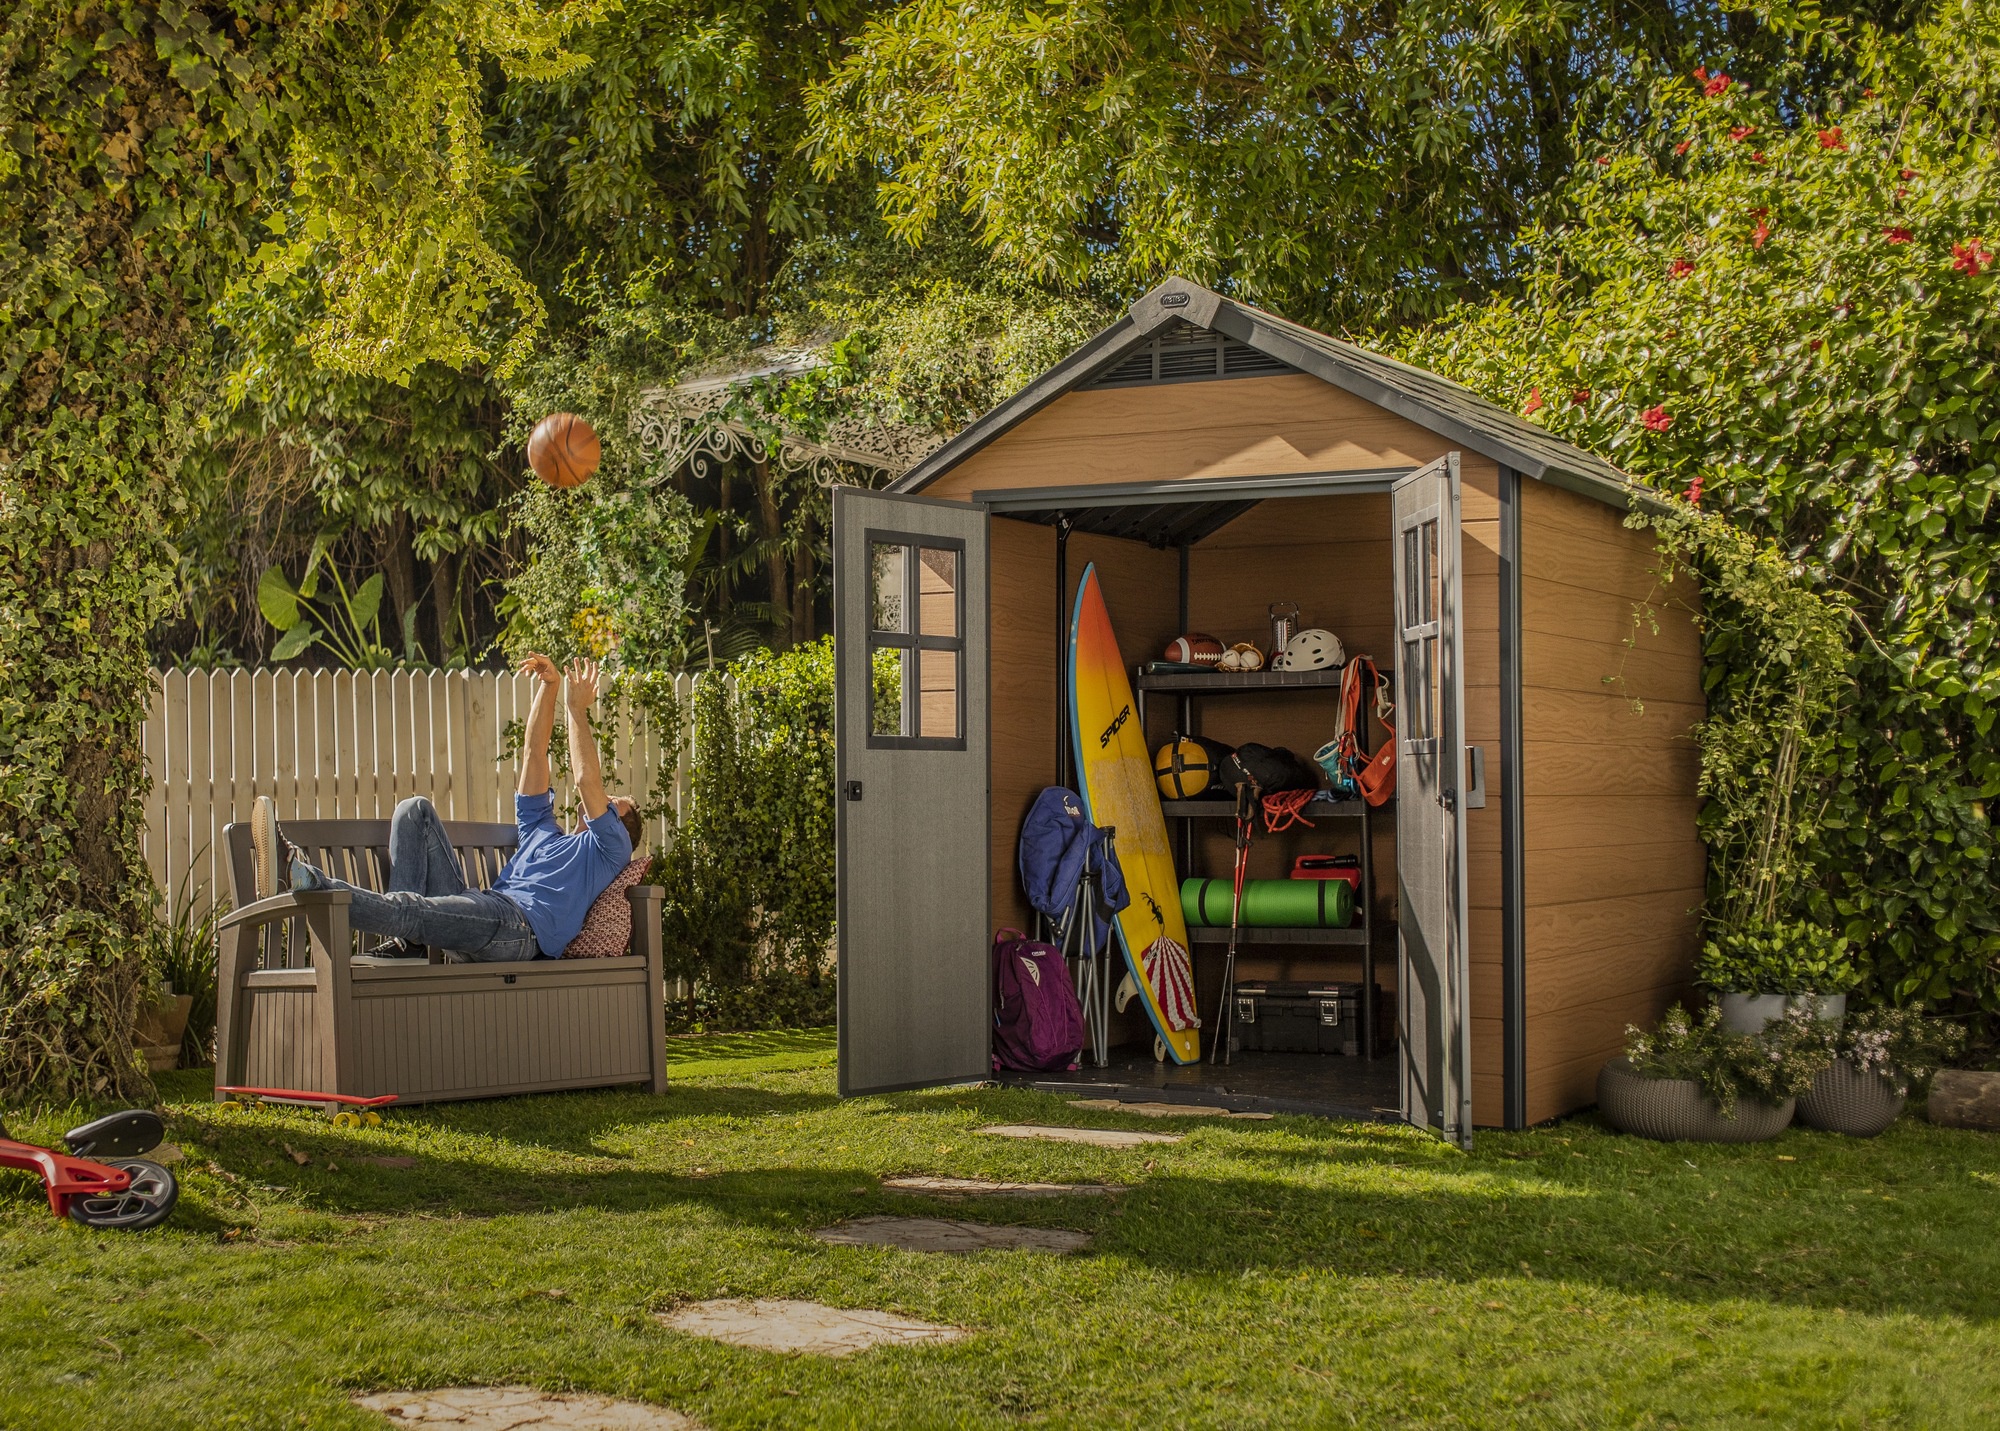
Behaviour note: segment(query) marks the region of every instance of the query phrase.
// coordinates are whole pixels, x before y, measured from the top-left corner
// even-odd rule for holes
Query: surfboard
[[[1132,903],[1116,917],[1116,930],[1133,983],[1139,990],[1149,1018],[1170,1059],[1182,1065],[1200,1060],[1199,1029],[1171,1030],[1140,957],[1163,932],[1185,947],[1187,936],[1176,873],[1145,734],[1093,563],[1082,575],[1073,609],[1069,651],[1071,733],[1082,797],[1091,822],[1116,829],[1115,850]]]

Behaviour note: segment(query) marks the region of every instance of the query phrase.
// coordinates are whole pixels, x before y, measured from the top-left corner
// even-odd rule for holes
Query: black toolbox
[[[1295,982],[1254,980],[1236,985],[1232,1029],[1235,1047],[1248,1051],[1319,1053],[1359,1056],[1362,1032],[1361,984],[1357,982]],[[1375,999],[1379,1020],[1383,997],[1377,985]]]

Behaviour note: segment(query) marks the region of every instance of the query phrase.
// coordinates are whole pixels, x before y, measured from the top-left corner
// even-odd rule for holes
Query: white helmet
[[[1284,651],[1271,662],[1273,669],[1299,671],[1335,668],[1345,664],[1345,653],[1342,644],[1334,634],[1324,628],[1309,628],[1294,635],[1287,644]]]

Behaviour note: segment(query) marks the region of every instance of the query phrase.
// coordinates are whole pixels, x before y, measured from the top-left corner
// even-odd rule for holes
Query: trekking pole
[[[1240,926],[1241,905],[1251,839],[1254,829],[1255,787],[1247,783],[1237,788],[1235,851],[1233,876],[1232,915],[1216,1023],[1218,1032],[1211,1046],[1211,1064],[1232,1064],[1233,1020],[1233,986]]]

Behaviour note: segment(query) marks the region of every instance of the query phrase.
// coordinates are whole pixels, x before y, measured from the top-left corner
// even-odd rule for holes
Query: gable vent
[[[1092,389],[1270,375],[1296,371],[1291,365],[1224,335],[1177,323],[1082,386]]]

